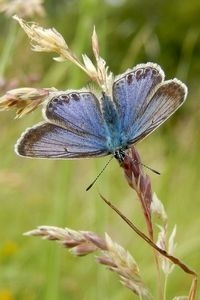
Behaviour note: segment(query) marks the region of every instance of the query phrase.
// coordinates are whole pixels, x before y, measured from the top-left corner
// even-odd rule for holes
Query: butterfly
[[[187,87],[179,79],[164,80],[165,75],[160,66],[149,62],[145,64],[140,64],[120,75],[116,76],[113,82],[111,96],[103,92],[99,98],[90,90],[70,90],[62,92],[48,101],[43,111],[45,121],[27,129],[22,135],[16,143],[15,150],[18,155],[29,157],[57,159],[64,159],[87,158],[105,156],[111,154],[121,163],[125,156],[125,151],[151,133],[173,114],[185,101],[187,94]]]

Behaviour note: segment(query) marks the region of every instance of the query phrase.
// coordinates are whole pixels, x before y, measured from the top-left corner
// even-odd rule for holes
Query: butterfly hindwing
[[[22,156],[42,158],[76,158],[96,156],[102,156],[107,154],[106,149],[100,144],[96,143],[91,136],[81,136],[76,133],[68,131],[64,128],[51,123],[41,123],[31,128],[26,130],[16,144],[15,149],[18,154]]]

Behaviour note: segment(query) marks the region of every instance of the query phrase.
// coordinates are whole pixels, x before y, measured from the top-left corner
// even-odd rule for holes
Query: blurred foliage
[[[177,114],[156,132],[138,146],[143,161],[163,173],[159,178],[151,174],[154,189],[165,205],[172,227],[176,223],[178,227],[178,238],[177,256],[184,260],[198,271],[200,261],[199,254],[200,247],[199,230],[200,225],[199,212],[200,189],[199,185],[200,167],[199,153],[200,141],[199,121],[200,115],[200,65],[199,61],[200,45],[200,0],[167,1],[129,0],[63,0],[57,1],[49,0],[44,3],[46,17],[31,19],[45,27],[55,27],[65,38],[67,42],[78,55],[84,53],[91,54],[91,35],[94,24],[99,37],[101,53],[114,73],[119,74],[138,63],[152,61],[159,63],[165,71],[167,78],[177,77],[185,82],[189,88],[188,100]],[[13,120],[13,112],[1,113],[0,125],[1,129],[0,158],[0,201],[1,205],[0,218],[1,233],[0,256],[1,271],[0,276],[0,300],[25,299],[53,299],[138,299],[119,284],[114,276],[95,264],[92,257],[81,259],[74,258],[64,250],[58,248],[55,244],[21,236],[23,232],[43,224],[62,226],[85,230],[92,230],[102,234],[106,231],[116,240],[132,252],[140,265],[145,280],[155,295],[155,271],[150,249],[131,232],[99,199],[97,187],[85,194],[85,188],[104,166],[106,159],[72,161],[57,161],[29,160],[16,157],[13,151],[13,145],[23,130],[42,119],[39,111],[23,119]],[[1,33],[0,38],[0,52],[2,56],[7,43],[12,44],[7,65],[1,68],[2,94],[7,89],[20,86],[55,87],[60,89],[79,88],[89,83],[87,77],[77,68],[71,64],[59,63],[52,60],[52,54],[31,52],[28,39],[13,19],[0,14]],[[112,201],[143,229],[144,225],[137,202],[123,179],[120,169],[116,162],[112,162],[97,183],[101,193]],[[190,282],[189,277],[176,269],[169,281],[167,299],[171,299],[176,295],[187,294]],[[4,62],[1,55],[1,67]]]

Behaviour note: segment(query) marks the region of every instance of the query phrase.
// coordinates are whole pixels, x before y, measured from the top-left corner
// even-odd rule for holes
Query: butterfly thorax
[[[107,142],[107,148],[110,153],[114,153],[119,149],[125,149],[127,148],[127,144],[125,140],[123,138],[121,124],[118,113],[114,104],[110,97],[103,93],[103,95],[101,99],[102,109],[103,116],[105,124],[104,125],[106,130]]]

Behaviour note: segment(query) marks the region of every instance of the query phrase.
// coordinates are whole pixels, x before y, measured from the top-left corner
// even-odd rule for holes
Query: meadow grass
[[[33,229],[40,225],[52,225],[80,230],[91,230],[103,236],[105,231],[116,241],[130,251],[138,263],[144,280],[156,296],[156,272],[151,249],[116,215],[101,200],[99,192],[121,209],[136,224],[145,231],[145,226],[139,203],[124,178],[122,170],[116,162],[112,161],[93,189],[86,193],[85,189],[95,177],[105,164],[107,158],[71,161],[57,161],[28,159],[17,157],[12,149],[21,132],[42,119],[40,111],[36,112],[16,121],[12,112],[2,112],[0,120],[1,135],[0,152],[0,225],[1,229],[0,260],[1,267],[0,278],[0,300],[25,299],[33,300],[38,299],[46,300],[65,299],[138,299],[135,295],[121,286],[114,274],[107,272],[105,268],[94,263],[93,255],[80,259],[74,257],[64,249],[53,243],[22,236],[23,232]],[[46,16],[41,21],[45,27],[54,27],[60,31],[75,51],[79,54],[88,52],[93,27],[95,23],[102,49],[102,55],[117,74],[138,63],[153,60],[161,64],[166,72],[168,78],[177,74],[189,84],[189,95],[187,101],[178,113],[157,131],[137,146],[143,162],[159,170],[163,174],[159,176],[150,173],[153,189],[163,202],[169,218],[170,230],[177,223],[177,242],[176,255],[198,272],[200,264],[199,250],[200,246],[199,230],[200,226],[199,212],[200,196],[199,174],[200,164],[199,156],[200,138],[199,129],[200,107],[200,89],[198,85],[200,75],[197,71],[194,49],[199,40],[197,35],[190,39],[185,32],[185,39],[166,49],[166,39],[160,24],[150,18],[151,10],[148,6],[142,14],[143,22],[136,16],[136,12],[129,13],[129,6],[126,2],[121,8],[109,5],[100,1],[88,1],[62,1],[54,6],[54,2],[50,1],[46,4]],[[38,81],[32,85],[39,87],[79,88],[88,83],[86,76],[77,68],[70,64],[53,62],[50,55],[32,53],[26,37],[20,29],[12,40],[14,30],[10,30],[10,58],[2,69],[2,75],[6,81],[6,90],[11,78],[18,79],[18,86],[31,86],[29,82],[32,74],[37,75]],[[169,279],[166,299],[172,299],[175,295],[187,295],[192,279],[176,267]],[[14,21],[1,15],[0,23],[4,25],[0,44],[0,48],[4,50],[4,41]],[[173,64],[169,59],[173,46],[179,54],[177,61],[172,57]],[[166,35],[168,23],[172,15],[169,10],[166,16]],[[126,35],[134,24],[136,28],[135,33]],[[190,31],[196,32],[191,24]],[[134,9],[139,9],[136,1]]]

